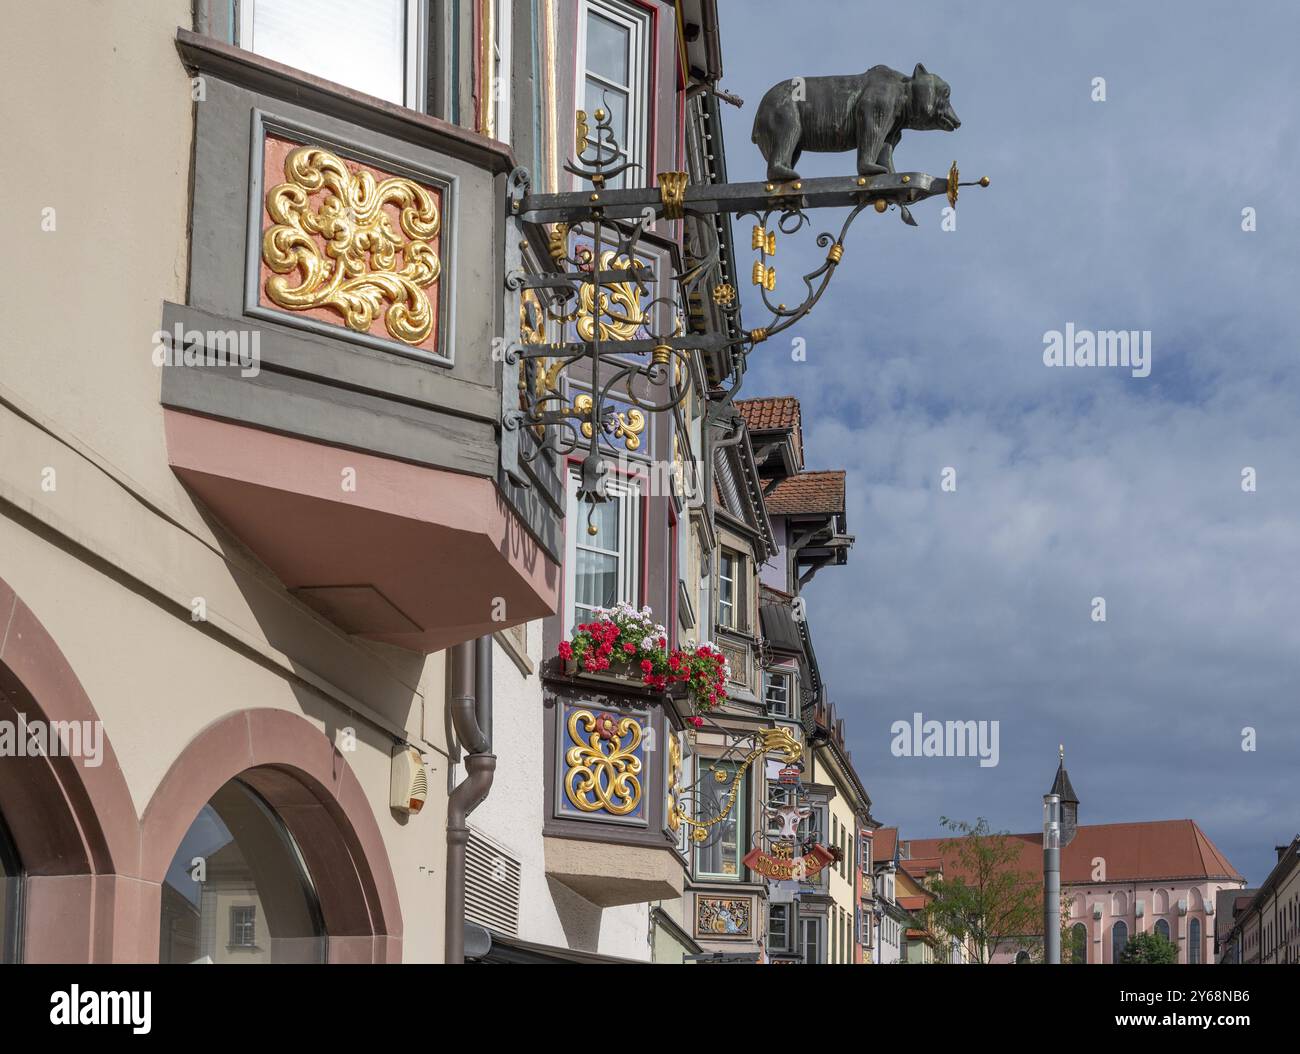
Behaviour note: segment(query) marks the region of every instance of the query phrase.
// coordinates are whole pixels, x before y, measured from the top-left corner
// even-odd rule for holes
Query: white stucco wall
[[[533,942],[640,960],[650,960],[648,905],[640,904],[601,909],[546,876],[542,830],[547,806],[543,765],[543,714],[541,682],[536,672],[525,675],[508,652],[498,643],[494,648],[493,677],[493,745],[498,761],[490,797],[470,816],[470,825],[497,843],[521,864],[520,938]],[[528,654],[535,671],[541,660],[541,622],[528,625]]]

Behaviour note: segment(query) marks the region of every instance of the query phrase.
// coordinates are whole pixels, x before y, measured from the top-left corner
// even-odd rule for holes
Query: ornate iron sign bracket
[[[521,342],[506,346],[503,357],[507,367],[518,367],[518,395],[506,384],[503,411],[502,466],[515,482],[524,481],[519,464],[549,451],[562,455],[586,447],[579,496],[592,503],[605,500],[603,449],[638,436],[648,416],[672,410],[688,395],[691,353],[732,349],[744,359],[755,346],[793,326],[816,306],[845,255],[845,239],[854,221],[867,208],[883,213],[895,206],[904,222],[915,225],[907,206],[941,195],[955,208],[960,188],[990,181],[961,182],[955,161],[946,177],[909,173],[690,186],[685,172],[660,172],[655,188],[609,189],[634,168],[615,139],[608,113],[597,109],[591,117],[578,110],[575,131],[580,150],[566,170],[591,184],[591,191],[533,195],[527,171],[517,168],[508,181],[507,204],[510,214],[527,224],[548,225],[546,238],[555,271],[543,274],[509,273],[506,287],[521,294]],[[721,214],[754,217],[751,245],[757,255],[750,275],[770,316],[760,328],[739,329],[739,298],[733,285],[722,283],[718,250],[662,280],[647,261],[641,242],[652,222]],[[837,233],[818,233],[815,244],[827,251],[822,264],[803,276],[804,298],[794,307],[775,299],[776,271],[772,261],[778,235],[792,235],[811,225],[809,210],[840,207],[850,209]],[[712,299],[737,334],[686,335],[680,306],[708,280]],[[585,391],[572,398],[563,381],[579,379]]]

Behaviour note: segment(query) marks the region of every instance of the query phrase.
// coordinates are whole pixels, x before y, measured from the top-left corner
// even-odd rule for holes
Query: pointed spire
[[[1059,763],[1055,779],[1049,793],[1059,795],[1062,804],[1069,802],[1077,805],[1079,800],[1073,788],[1064,764],[1064,748],[1062,743],[1059,749]]]

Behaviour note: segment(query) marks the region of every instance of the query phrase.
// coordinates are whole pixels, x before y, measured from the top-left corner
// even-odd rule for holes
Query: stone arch
[[[30,962],[102,962],[137,959],[141,953],[135,923],[136,908],[144,891],[135,877],[139,858],[139,834],[134,804],[116,754],[88,696],[67,659],[41,621],[6,582],[0,579],[0,719],[16,729],[34,723],[75,723],[79,729],[98,728],[99,746],[95,765],[85,756],[8,757],[0,768],[0,806],[18,854],[23,874],[24,960]]]
[[[162,779],[141,822],[141,877],[157,889],[152,916],[145,920],[157,955],[161,886],[174,853],[194,818],[221,786],[237,776],[255,789],[280,817],[298,845],[316,888],[327,937],[327,954],[330,962],[400,962],[402,923],[395,881],[375,815],[353,771],[321,730],[296,713],[272,708],[235,711],[207,726],[185,748]]]

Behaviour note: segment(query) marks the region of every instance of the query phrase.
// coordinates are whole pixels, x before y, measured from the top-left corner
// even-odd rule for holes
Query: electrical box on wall
[[[400,745],[395,748],[392,756],[390,806],[395,810],[409,814],[419,813],[428,797],[428,779],[422,754],[414,747],[407,745]]]

